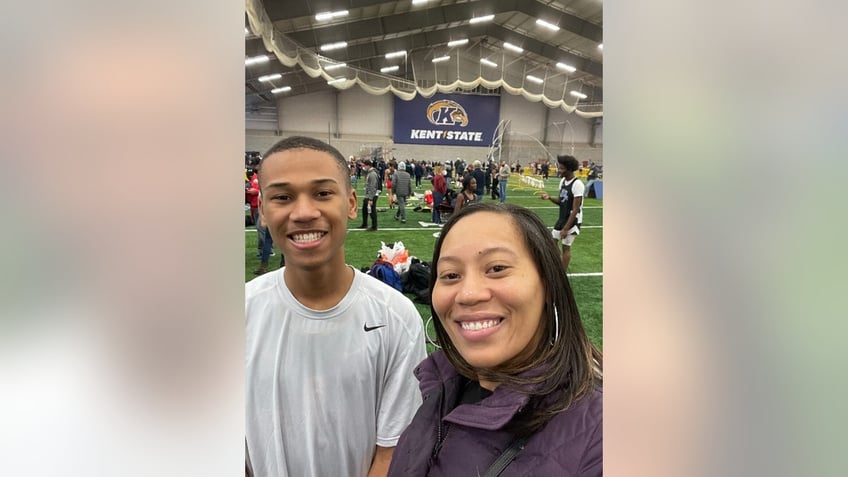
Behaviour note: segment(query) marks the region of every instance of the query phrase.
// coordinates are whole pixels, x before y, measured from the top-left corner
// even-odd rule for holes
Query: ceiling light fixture
[[[402,51],[398,51],[387,53],[385,56],[386,59],[391,59],[397,57],[404,56],[408,53],[404,50],[400,50]]]
[[[412,0],[412,4],[415,5],[417,5],[427,3],[428,0]]]
[[[327,84],[330,85],[331,85],[345,81],[346,81],[346,78],[344,77],[340,77],[342,78],[337,78],[333,80],[328,81]]]
[[[602,43],[598,45],[598,49],[603,50],[603,43]]]
[[[338,63],[334,64],[331,64],[324,67],[325,70],[329,71],[348,66],[345,64],[347,63]]]
[[[449,47],[453,47],[462,45],[466,44],[470,41],[467,38],[465,39],[454,40],[447,43],[448,48]]]
[[[503,46],[507,49],[520,53],[524,52],[523,48],[517,46],[507,42],[504,42]]]
[[[574,90],[572,90],[569,94],[580,99],[586,99],[587,97],[588,96],[584,94]]]
[[[347,42],[343,41],[332,43],[331,43],[323,45],[320,47],[321,51],[328,51],[337,49],[344,48],[347,46]]]
[[[269,61],[269,57],[266,55],[262,55],[258,56],[252,57],[245,59],[245,66],[250,66],[255,64],[264,63]]]
[[[544,81],[542,79],[532,75],[528,75],[527,74],[526,79],[530,81],[538,84],[542,84]]]
[[[271,90],[271,93],[274,94],[280,93],[287,92],[291,90],[291,87],[289,86],[283,86],[285,87],[276,88]]]
[[[552,31],[557,31],[561,28],[556,25],[552,24],[540,19],[536,19],[536,24]]]
[[[556,62],[556,67],[560,69],[565,70],[571,73],[575,72],[576,68],[570,65],[564,63],[558,62],[557,64]]]
[[[281,74],[277,73],[278,74],[273,74],[262,76],[258,78],[258,81],[263,82],[271,81],[274,80],[279,79],[283,76]]]
[[[487,59],[484,58],[480,60],[480,63],[484,64],[491,67],[496,67],[498,66],[497,63],[491,61]]]
[[[350,13],[346,10],[339,10],[341,11],[329,12],[325,12],[316,14],[315,19],[318,21],[323,21],[328,20],[339,17],[346,16]]]
[[[446,61],[450,59],[450,56],[443,56],[432,59],[432,62],[435,63]]]
[[[386,73],[396,71],[399,69],[399,66],[395,65],[394,66],[390,66],[381,68],[380,70],[382,73]]]
[[[487,15],[478,17],[474,17],[469,20],[469,24],[474,24],[493,20],[493,19],[495,15],[493,14],[489,14],[491,15]]]

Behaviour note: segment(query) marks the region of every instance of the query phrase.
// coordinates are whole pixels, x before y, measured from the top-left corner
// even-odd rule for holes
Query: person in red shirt
[[[251,219],[255,225],[258,221],[258,197],[259,193],[258,176],[254,171],[246,185],[246,198],[250,205]]]
[[[249,189],[247,190],[247,194],[250,195],[250,201],[251,213],[257,232],[258,237],[257,244],[258,254],[260,254],[266,237],[266,228],[262,222],[258,209],[259,187],[258,168],[252,175]],[[271,255],[273,257],[273,250]]]
[[[432,222],[436,224],[442,223],[439,215],[438,206],[442,201],[447,191],[447,183],[442,171],[442,165],[436,165],[434,171],[434,175],[432,179],[433,191]]]

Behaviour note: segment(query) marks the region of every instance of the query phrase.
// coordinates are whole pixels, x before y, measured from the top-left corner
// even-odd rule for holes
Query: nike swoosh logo
[[[364,325],[364,331],[367,332],[380,328],[387,326],[385,325],[380,325],[373,327],[368,327],[366,322]]]

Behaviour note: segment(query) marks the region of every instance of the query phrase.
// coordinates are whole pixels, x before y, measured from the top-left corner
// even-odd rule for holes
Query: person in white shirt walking
[[[508,180],[511,173],[510,169],[506,162],[502,162],[498,173],[499,189],[499,201],[502,203],[506,201]]]

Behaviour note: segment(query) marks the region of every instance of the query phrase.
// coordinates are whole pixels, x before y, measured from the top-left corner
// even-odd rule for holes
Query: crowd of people
[[[378,231],[378,197],[385,191],[390,209],[396,209],[394,219],[406,224],[406,204],[415,191],[424,187],[432,192],[431,221],[435,224],[442,224],[444,218],[473,202],[481,202],[486,195],[502,203],[506,202],[510,175],[521,170],[521,164],[516,162],[511,165],[504,161],[499,164],[489,157],[484,163],[478,160],[468,163],[460,158],[445,161],[385,160],[381,157],[359,159],[352,155],[347,158],[346,168],[351,186],[354,190],[363,174],[365,183],[361,211],[362,223],[358,228],[370,231]],[[552,231],[553,238],[562,244],[562,262],[567,270],[570,259],[570,248],[582,224],[582,201],[593,191],[592,186],[602,176],[602,167],[592,162],[586,171],[588,181],[585,185],[576,177],[584,172],[583,167],[573,156],[561,155],[557,157],[556,173],[560,179],[558,195],[541,194],[542,199],[551,201],[560,206],[560,216]],[[258,172],[262,156],[257,152],[248,152],[245,161],[245,201],[250,207],[249,221],[257,230],[257,256],[261,263],[255,274],[262,274],[267,271],[268,259],[275,255],[270,234],[259,213],[259,189]],[[533,162],[528,166],[546,179],[550,169],[549,162]],[[452,185],[458,186],[460,190],[454,192]],[[286,262],[282,254],[280,267]]]
[[[451,180],[463,184],[455,210],[436,241],[430,271],[431,309],[438,351],[426,355],[425,330],[417,309],[407,297],[345,263],[346,223],[362,214],[365,228],[377,227],[374,205],[380,183],[391,181],[399,220],[405,220],[405,200],[416,182],[416,161],[387,164],[388,178],[370,158],[353,163],[332,146],[316,139],[294,136],[276,143],[256,167],[257,213],[267,231],[265,246],[273,241],[286,258],[286,267],[253,279],[245,285],[246,351],[246,397],[245,474],[251,476],[341,475],[356,477],[398,476],[519,475],[602,476],[602,353],[587,339],[559,250],[548,228],[532,210],[505,202],[505,187],[498,202],[481,202],[483,164],[431,164],[433,188]],[[551,200],[560,205],[560,217],[581,191],[569,177],[574,157],[558,157],[561,193]],[[489,174],[505,184],[511,168],[488,166]],[[559,235],[568,234],[579,221],[570,209]],[[365,173],[365,196],[360,204],[354,183]]]
[[[362,215],[363,221],[360,228],[368,230],[377,230],[375,197],[385,193],[390,209],[400,209],[395,214],[395,219],[405,223],[405,210],[406,202],[417,190],[424,189],[431,190],[433,195],[432,222],[438,224],[442,222],[438,207],[442,203],[449,190],[461,184],[469,175],[475,178],[475,201],[480,201],[489,193],[493,199],[505,200],[506,182],[500,172],[504,164],[499,165],[491,158],[484,163],[476,159],[470,164],[461,159],[440,162],[409,159],[400,161],[393,159],[387,161],[381,158],[357,158],[351,155],[348,159],[348,169],[351,183],[355,189],[361,178],[366,181],[364,194]],[[455,200],[446,205],[452,208],[456,206]],[[407,189],[407,175],[410,181]],[[498,186],[501,181],[504,185]]]

